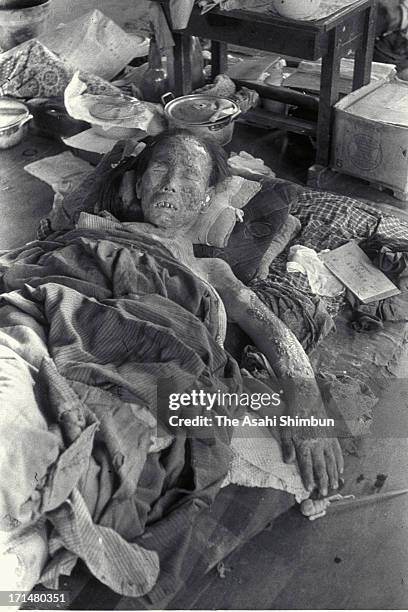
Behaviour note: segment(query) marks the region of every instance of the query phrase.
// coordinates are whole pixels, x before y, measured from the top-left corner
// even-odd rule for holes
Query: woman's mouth
[[[154,208],[167,209],[169,209],[177,211],[178,209],[178,207],[174,204],[170,202],[166,201],[160,201],[154,204]]]

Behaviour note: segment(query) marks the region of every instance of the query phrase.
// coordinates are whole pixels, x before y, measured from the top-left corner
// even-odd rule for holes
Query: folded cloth
[[[0,91],[3,96],[10,96],[18,98],[29,98],[42,97],[46,98],[57,97],[62,97],[67,86],[74,74],[74,68],[62,60],[37,40],[33,39],[25,42],[20,45],[0,54]],[[86,84],[89,93],[98,94],[121,93],[116,88],[106,81],[96,76],[91,75],[85,72],[81,72],[81,78]]]
[[[361,303],[356,296],[349,292],[347,294],[347,299],[353,311],[353,319],[350,326],[357,331],[370,331],[382,329],[386,321],[398,322],[401,321],[408,321],[408,292],[407,288],[400,295],[367,304]]]
[[[377,267],[393,281],[397,281],[401,274],[406,270],[408,262],[408,232],[405,244],[393,245],[388,238],[381,238],[377,234],[359,244],[359,245],[370,258]],[[407,250],[402,250],[404,248]]]
[[[34,39],[23,43],[5,52],[0,55],[0,79],[1,95],[19,98],[50,97],[61,97],[75,70],[38,41]]]
[[[296,463],[288,464],[283,461],[281,446],[278,432],[264,425],[252,426],[247,424],[241,419],[240,426],[235,428],[233,437],[231,442],[232,458],[228,474],[222,486],[233,484],[247,487],[270,488],[281,490],[294,495],[298,503],[308,498],[310,494],[305,489]],[[252,419],[257,415],[253,412],[248,412],[246,416]]]

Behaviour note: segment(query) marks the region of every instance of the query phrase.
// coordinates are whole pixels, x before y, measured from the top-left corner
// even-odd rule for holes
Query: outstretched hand
[[[288,427],[283,430],[282,435],[282,448],[283,458],[286,463],[292,463],[297,459],[298,464],[304,487],[311,492],[316,488],[324,498],[328,493],[328,489],[337,489],[344,470],[344,462],[341,448],[337,438],[331,437],[321,437],[317,438],[305,437],[305,433],[296,427]]]

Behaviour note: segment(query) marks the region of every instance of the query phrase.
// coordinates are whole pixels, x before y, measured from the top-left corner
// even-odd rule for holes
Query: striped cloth
[[[155,586],[160,570],[158,553],[145,549],[135,543],[129,543],[114,530],[94,523],[84,500],[78,490],[74,489],[69,498],[57,509],[47,515],[57,532],[58,538],[65,548],[56,555],[55,539],[50,550],[53,554],[53,559],[44,572],[40,581],[49,588],[57,589],[61,570],[70,569],[70,561],[76,562],[76,554],[84,561],[91,572],[101,582],[119,594],[136,597],[146,594]]]
[[[159,452],[149,452],[152,440],[157,431],[155,410],[160,379],[171,380],[171,393],[181,393],[192,387],[229,392],[241,391],[242,382],[238,365],[217,342],[219,323],[216,299],[209,287],[159,243],[145,233],[111,228],[109,232],[95,229],[80,229],[51,237],[0,255],[0,304],[26,315],[26,323],[46,338],[48,350],[55,368],[42,368],[38,377],[41,405],[51,423],[59,424],[69,445],[47,481],[52,490],[42,489],[43,508],[56,528],[51,547],[53,559],[44,576],[47,583],[55,585],[57,576],[70,570],[78,557],[84,560],[91,572],[116,592],[134,597],[151,590],[151,597],[161,598],[175,589],[182,579],[179,574],[185,565],[185,555],[204,509],[210,506],[219,491],[229,467],[231,428],[213,428],[209,440],[198,430],[179,429],[171,446]],[[223,414],[235,415],[234,408],[214,407]],[[187,407],[187,415],[192,417],[192,408]],[[9,340],[18,346],[18,337]],[[99,424],[95,433],[91,423]]]

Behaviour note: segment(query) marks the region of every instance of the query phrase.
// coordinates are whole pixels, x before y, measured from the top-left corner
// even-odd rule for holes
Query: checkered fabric
[[[357,200],[344,196],[323,192],[314,192],[306,189],[299,197],[291,213],[301,221],[302,227],[301,234],[296,238],[297,243],[304,245],[319,251],[326,249],[335,249],[351,239],[366,239],[374,233],[381,219],[381,213],[376,209]]]
[[[390,237],[395,236],[400,223],[399,219],[390,215],[384,215],[372,206],[351,198],[326,192],[319,192],[306,189],[298,197],[291,210],[291,214],[298,218],[302,225],[301,232],[295,236],[281,255],[272,264],[270,270],[270,277],[274,282],[278,282],[287,287],[291,287],[308,295],[314,295],[306,275],[301,273],[286,273],[286,265],[290,247],[297,244],[309,247],[319,252],[325,249],[332,250],[353,239],[360,241],[373,235],[381,225]],[[345,297],[321,297],[322,301],[329,314],[334,318],[339,313],[345,302]],[[408,236],[408,228],[404,230],[406,243]]]
[[[380,221],[376,233],[376,237],[382,242],[386,242],[389,248],[394,251],[407,251],[408,233],[408,223],[392,215],[384,215]]]

